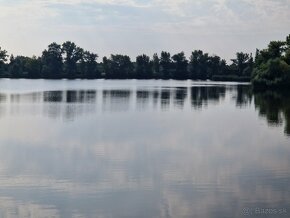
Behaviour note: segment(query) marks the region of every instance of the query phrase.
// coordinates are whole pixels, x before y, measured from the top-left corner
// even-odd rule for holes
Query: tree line
[[[144,54],[137,56],[133,62],[129,56],[117,54],[109,57],[104,57],[98,63],[98,55],[79,47],[73,42],[67,41],[62,44],[52,43],[42,53],[40,57],[35,56],[31,57],[8,55],[7,51],[0,48],[0,78],[24,78],[35,79],[39,78],[50,79],[62,79],[60,78],[74,79],[78,78],[85,79],[96,79],[100,78],[111,79],[171,79],[184,80],[188,79],[197,80],[249,80],[254,66],[253,55],[241,52],[237,53],[235,58],[231,60],[232,64],[227,64],[225,60],[216,55],[210,55],[200,50],[194,50],[188,60],[183,51],[173,55],[163,50],[159,56],[156,52],[152,58]]]
[[[220,57],[216,55],[210,55],[200,50],[194,50],[188,59],[183,52],[172,55],[168,52],[162,51],[160,55],[156,53],[151,57],[144,54],[137,56],[133,62],[128,55],[113,54],[109,57],[104,57],[98,63],[98,55],[79,47],[73,42],[67,41],[62,44],[52,43],[42,53],[40,57],[35,56],[31,57],[8,55],[7,51],[0,48],[0,78],[24,78],[35,79],[39,78],[50,79],[62,79],[60,78],[74,79],[78,78],[85,79],[96,79],[100,78],[111,79],[169,79],[184,80],[188,79],[197,80],[241,81],[251,81],[255,88],[278,87],[290,88],[290,34],[285,41],[271,41],[266,49],[256,51],[255,59],[251,54],[240,52],[236,53],[236,57],[232,59],[230,64]]]

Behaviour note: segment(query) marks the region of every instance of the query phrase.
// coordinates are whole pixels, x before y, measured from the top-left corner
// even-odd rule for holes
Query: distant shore
[[[251,54],[241,52],[237,52],[235,58],[231,59],[232,63],[228,64],[225,60],[216,55],[210,55],[200,50],[194,50],[188,59],[183,52],[172,55],[169,52],[163,51],[159,54],[155,53],[152,58],[144,54],[137,56],[133,62],[129,56],[117,54],[109,57],[103,57],[101,62],[97,62],[98,55],[78,47],[75,43],[68,41],[62,44],[52,43],[42,53],[40,57],[35,56],[31,57],[8,55],[7,51],[0,48],[0,78],[6,78],[47,79],[148,79],[201,80],[243,82],[251,82],[255,88],[290,88],[290,34],[285,41],[271,41],[266,49],[256,51],[255,57]]]

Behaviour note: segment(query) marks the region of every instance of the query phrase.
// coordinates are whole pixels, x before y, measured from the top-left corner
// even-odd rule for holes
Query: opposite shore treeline
[[[210,55],[200,50],[192,51],[189,61],[183,52],[172,55],[164,50],[160,55],[154,54],[152,58],[144,54],[136,57],[136,60],[132,61],[128,55],[112,55],[108,58],[104,56],[101,62],[97,61],[98,55],[78,47],[75,43],[68,41],[62,44],[53,43],[49,45],[47,49],[43,51],[41,57],[8,56],[7,51],[0,48],[0,78],[26,78],[35,79],[39,78],[52,79],[59,79],[64,78],[73,79],[77,78],[88,79],[106,78],[107,79],[172,79],[183,80],[187,79],[198,80],[245,81],[252,81],[253,85],[257,87],[290,87],[290,34],[285,41],[271,41],[266,49],[261,50],[257,50],[254,58],[251,54],[240,52],[236,53],[236,57],[231,60],[231,64],[227,64],[225,60],[216,55]]]

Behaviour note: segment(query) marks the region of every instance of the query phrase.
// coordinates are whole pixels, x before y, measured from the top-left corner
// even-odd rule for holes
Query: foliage
[[[168,52],[162,50],[160,57],[156,52],[152,58],[144,54],[137,56],[135,62],[132,62],[129,56],[118,54],[103,58],[101,63],[97,62],[98,56],[97,54],[87,51],[70,41],[64,42],[63,44],[51,43],[42,53],[41,57],[10,56],[10,59],[7,64],[7,51],[0,49],[0,77],[13,78],[33,78],[57,79],[64,78],[73,79],[77,78],[88,79],[104,78],[111,79],[168,79],[187,80],[185,79],[200,80],[231,81],[249,81],[250,77],[255,87],[289,87],[290,81],[290,34],[285,41],[274,41],[270,42],[268,48],[263,50],[257,50],[255,60],[253,59],[252,54],[240,52],[236,53],[236,57],[232,59],[232,63],[228,65],[225,60],[216,55],[210,55],[200,50],[194,50],[188,60],[184,52],[182,52],[172,55]]]
[[[253,71],[252,80],[255,89],[263,89],[267,87],[276,88],[290,88],[290,34],[285,41],[273,41],[269,43],[268,48],[260,51],[257,49],[255,61],[255,66]]]
[[[178,80],[187,79],[188,77],[187,72],[188,62],[183,51],[179,53],[172,56],[173,64],[173,78]]]
[[[163,79],[168,79],[172,76],[170,75],[171,61],[171,56],[169,52],[162,51],[161,54],[160,63],[161,69],[160,71],[162,80]]]
[[[246,54],[248,53],[239,52],[237,53],[236,54],[236,58],[234,59],[232,59],[233,64],[232,66],[235,70],[236,71],[238,76],[251,76],[251,73],[253,69],[253,60],[252,55]]]
[[[7,52],[6,50],[2,50],[0,46],[0,73],[1,73],[3,74],[5,66],[5,62],[7,61],[7,56],[8,58]]]
[[[196,50],[194,51],[193,51],[190,57],[189,68],[189,78],[192,79],[199,79],[201,80],[212,79],[213,76],[218,75],[228,75],[229,67],[227,65],[225,60],[216,55],[211,56],[207,53],[202,53],[204,52],[200,50]],[[235,72],[233,72],[233,74],[238,74]]]
[[[152,79],[153,77],[153,72],[152,65],[153,67],[153,62],[150,61],[150,57],[144,54],[143,55],[137,56],[136,61],[136,65],[135,69],[136,73],[136,78],[139,79]]]
[[[40,78],[41,76],[41,59],[34,56],[31,58],[22,56],[18,56],[14,58],[13,54],[10,58],[10,62],[8,68],[9,76],[10,74],[12,78],[29,78],[33,79]]]
[[[76,77],[78,69],[77,68],[77,63],[78,63],[83,59],[84,55],[84,50],[76,45],[75,43],[68,41],[62,44],[62,52],[64,55],[64,72],[65,76],[71,79]]]
[[[90,51],[85,51],[84,53],[83,51],[83,56],[81,60],[81,73],[83,78],[94,79],[99,78],[101,77],[100,73],[98,69],[97,62],[98,55],[94,53],[88,52]]]
[[[63,56],[62,58],[63,51],[61,45],[58,44],[54,42],[49,45],[47,50],[44,50],[42,54],[42,69],[41,74],[43,78],[54,79],[61,78],[63,74],[62,75],[63,63]]]
[[[153,74],[155,78],[159,78],[160,76],[160,58],[159,58],[157,53],[156,52],[153,56],[153,62],[152,60],[153,64],[152,62],[153,66]]]
[[[120,54],[116,55],[111,55],[110,59],[105,58],[103,59],[104,63],[104,68],[106,69],[105,73],[105,77],[108,79],[126,79],[133,78],[133,65],[131,61],[129,56],[125,55],[121,55]]]

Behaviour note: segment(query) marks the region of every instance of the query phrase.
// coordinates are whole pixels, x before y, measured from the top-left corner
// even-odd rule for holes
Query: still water
[[[249,85],[245,84],[180,81],[138,81],[134,80],[112,81],[98,80],[88,81],[0,80],[0,217],[103,217],[107,218],[122,217],[196,217],[200,218],[267,217],[290,217],[290,97],[279,93],[267,92],[256,94],[252,93]]]

